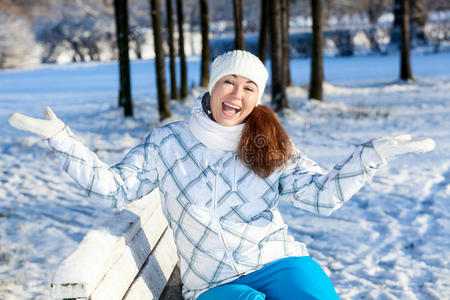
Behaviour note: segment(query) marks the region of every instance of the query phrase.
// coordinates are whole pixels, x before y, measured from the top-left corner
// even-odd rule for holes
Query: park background
[[[275,20],[273,8],[268,16],[261,18],[263,4],[278,2],[280,11],[289,7],[288,38],[289,85],[286,75],[273,76],[273,57],[286,57],[267,46],[265,62],[271,77],[262,102],[274,108],[295,144],[326,170],[347,157],[356,146],[374,137],[410,133],[417,138],[432,137],[436,142],[436,148],[432,153],[403,155],[382,168],[370,183],[333,215],[324,217],[301,211],[284,202],[279,206],[295,239],[306,243],[311,255],[327,272],[342,299],[445,299],[450,293],[450,216],[448,209],[450,190],[450,50],[450,8],[446,1],[342,1],[248,1],[243,1],[241,24],[246,49],[256,54],[260,51],[262,20]],[[0,299],[48,299],[51,280],[58,263],[72,252],[89,229],[112,214],[108,204],[86,197],[61,169],[43,139],[9,127],[7,116],[15,111],[41,118],[42,109],[47,105],[104,161],[111,165],[119,162],[122,156],[155,127],[186,118],[195,98],[204,92],[202,63],[205,59],[202,13],[205,2],[209,13],[207,32],[209,51],[208,64],[218,53],[238,47],[234,1],[172,1],[174,17],[178,2],[182,3],[187,96],[181,97],[181,59],[177,27],[169,34],[166,1],[160,2],[161,50],[155,52],[154,27],[150,9],[157,1],[128,0],[130,97],[134,115],[126,117],[121,94],[124,67],[119,67],[114,4],[122,1],[0,0],[0,7],[0,203]],[[323,76],[320,81],[321,97],[311,97],[313,42],[312,2],[321,2],[322,43],[320,47]],[[402,37],[400,4],[410,6],[408,43],[411,78],[401,79]],[[165,81],[162,85],[155,54],[163,54]],[[165,89],[169,112],[161,114],[160,89]],[[169,36],[175,37],[174,72],[171,66]],[[273,93],[274,77],[283,77],[281,89]],[[174,73],[179,101],[173,95],[171,77]],[[269,28],[265,45],[273,45]]]

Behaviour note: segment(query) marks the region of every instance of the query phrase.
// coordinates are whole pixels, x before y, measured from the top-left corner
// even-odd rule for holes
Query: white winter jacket
[[[180,262],[181,277],[183,284],[183,295],[185,299],[194,299],[205,290],[233,280],[240,276],[257,270],[269,263],[284,257],[309,255],[305,246],[290,235],[277,207],[280,200],[287,200],[295,206],[310,211],[327,215],[338,208],[368,181],[382,162],[369,142],[359,146],[351,156],[336,166],[328,173],[324,173],[320,167],[297,150],[297,156],[283,169],[275,172],[265,179],[259,177],[242,164],[234,150],[214,149],[204,144],[210,143],[199,135],[198,128],[192,131],[189,124],[197,117],[196,121],[205,122],[211,121],[204,112],[199,98],[192,110],[190,120],[175,122],[154,130],[124,157],[123,161],[110,168],[102,162],[86,147],[67,128],[48,141],[59,159],[64,170],[70,174],[89,195],[103,198],[111,202],[113,207],[122,206],[149,193],[157,186],[160,191],[163,211],[173,232]],[[213,130],[220,130],[221,125],[215,123]]]

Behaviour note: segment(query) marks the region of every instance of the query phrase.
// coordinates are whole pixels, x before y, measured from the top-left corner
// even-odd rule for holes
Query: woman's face
[[[224,126],[231,127],[242,123],[245,119],[252,111],[256,104],[258,96],[258,87],[254,82],[245,77],[237,75],[226,75],[216,82],[211,92],[211,98],[210,103],[213,116],[216,122]]]

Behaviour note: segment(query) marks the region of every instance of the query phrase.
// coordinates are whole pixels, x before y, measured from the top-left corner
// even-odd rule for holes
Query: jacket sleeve
[[[119,164],[110,167],[100,160],[95,153],[90,151],[67,127],[52,138],[48,139],[48,144],[59,160],[62,167],[78,184],[88,195],[103,199],[109,202],[113,208],[120,207],[151,192],[158,184],[158,177],[155,160],[157,154],[156,145],[151,142],[152,134],[150,134],[136,146],[130,150]]]
[[[347,159],[336,165],[331,171],[327,173],[322,170],[318,164],[304,156],[298,149],[295,149],[296,155],[295,159],[286,167],[279,180],[279,188],[280,198],[286,200],[295,206],[318,214],[329,215],[335,210],[342,206],[348,200],[367,182],[372,178],[376,171],[385,161],[381,159],[374,149],[371,141],[359,146]]]

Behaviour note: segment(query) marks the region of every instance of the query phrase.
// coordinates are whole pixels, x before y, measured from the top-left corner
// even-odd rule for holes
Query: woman
[[[244,51],[236,50],[220,55],[213,63],[208,91],[196,101],[188,120],[172,123],[156,129],[126,155],[122,162],[112,167],[107,166],[75,137],[68,127],[54,115],[50,108],[43,110],[47,120],[34,119],[17,113],[9,116],[11,126],[38,134],[46,138],[59,159],[64,170],[70,174],[88,194],[106,199],[115,207],[122,206],[149,193],[156,187],[160,189],[163,211],[173,231],[179,257],[184,299],[191,299],[339,299],[330,281],[319,265],[310,258],[305,245],[293,239],[277,208],[279,200],[287,200],[297,207],[327,215],[337,209],[366,183],[385,160],[400,153],[431,151],[434,147],[433,140],[414,141],[408,136],[375,139],[358,147],[352,155],[327,174],[316,164],[295,148],[272,111],[260,104],[268,75],[266,68],[256,56]]]

